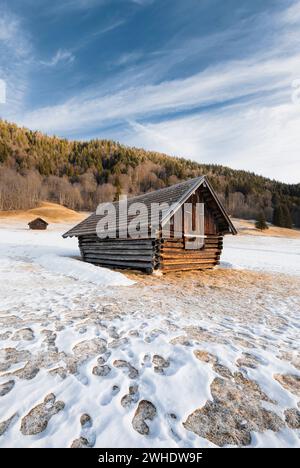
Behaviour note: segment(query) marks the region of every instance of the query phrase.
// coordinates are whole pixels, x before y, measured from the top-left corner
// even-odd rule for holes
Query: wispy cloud
[[[0,79],[0,104],[5,104],[6,100],[6,84],[4,80]]]
[[[62,2],[58,2],[52,10],[53,11],[60,12],[63,10],[85,10],[93,8],[96,6],[102,5],[106,4],[109,0],[65,0]]]
[[[73,62],[75,60],[75,56],[74,55],[71,51],[59,49],[51,59],[47,61],[39,61],[42,65],[50,67],[54,67],[61,63],[65,63],[69,64]]]
[[[300,140],[300,106],[296,107],[288,103],[270,107],[266,106],[262,107],[260,103],[250,106],[237,105],[221,110],[216,114],[206,112],[192,116],[168,120],[158,123],[137,124],[132,122],[129,131],[123,133],[122,140],[129,145],[142,146],[149,149],[187,157],[203,163],[217,162],[235,168],[258,172],[266,176],[292,183],[298,183],[300,179],[299,154]]]
[[[102,122],[110,120],[157,116],[174,112],[191,110],[196,108],[223,105],[228,101],[237,100],[258,94],[262,96],[272,94],[272,99],[279,101],[286,100],[290,95],[290,86],[296,70],[300,71],[300,64],[298,57],[250,63],[232,62],[211,68],[185,79],[175,80],[154,85],[143,85],[131,88],[126,88],[114,94],[106,94],[105,90],[94,91],[77,96],[61,105],[48,107],[26,114],[26,122],[32,126],[42,125],[44,130],[57,131],[75,130],[94,126]]]
[[[114,65],[119,66],[124,66],[130,64],[131,64],[137,61],[144,56],[143,55],[141,52],[135,51],[134,52],[130,52],[122,54],[121,55],[114,63]]]
[[[21,20],[15,15],[11,13],[3,7],[0,20],[0,78],[6,83],[6,96],[5,103],[0,104],[0,114],[2,117],[4,113],[7,118],[13,118],[23,108],[27,85],[28,85],[28,75],[30,67],[32,47],[30,39],[24,30]]]
[[[98,136],[114,136],[113,126],[119,125],[124,128],[114,137],[125,142],[209,162],[215,162],[253,170],[272,176],[295,181],[300,179],[299,153],[300,141],[299,136],[300,108],[291,101],[293,80],[300,77],[300,52],[298,48],[300,37],[300,21],[288,10],[268,16],[268,25],[270,32],[257,50],[252,44],[256,36],[263,33],[264,24],[263,17],[251,18],[251,23],[200,38],[192,38],[177,42],[172,40],[160,51],[150,53],[144,61],[143,51],[128,51],[120,55],[119,64],[130,65],[100,85],[86,89],[59,105],[53,105],[26,112],[16,118],[19,122],[32,128],[63,135],[85,136],[97,128]],[[193,60],[197,54],[208,54],[221,43],[231,45],[237,56],[219,60],[198,72],[186,77],[166,80],[167,72],[173,67]],[[47,64],[53,66],[65,60],[73,60],[61,50]],[[249,28],[248,43],[241,33],[241,29]],[[299,8],[300,2],[295,2],[294,8]],[[239,48],[243,49],[244,55],[238,54]],[[286,161],[282,169],[282,156]]]
[[[131,1],[133,3],[135,3],[141,6],[149,5],[153,3],[156,0],[128,0]]]
[[[281,17],[281,19],[284,23],[284,21],[289,24],[295,24],[299,22],[300,22],[300,3],[298,2],[296,2],[293,4],[288,8],[286,10]]]

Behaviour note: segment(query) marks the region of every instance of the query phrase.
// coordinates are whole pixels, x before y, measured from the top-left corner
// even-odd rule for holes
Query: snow
[[[71,257],[78,257],[79,253],[76,238],[70,239],[63,239],[61,234],[67,226],[61,226],[50,227],[48,231],[31,231],[16,224],[13,229],[9,228],[9,238],[8,238],[6,229],[0,230],[0,255],[3,260],[7,262],[13,261],[17,258],[22,259],[27,262],[32,262],[39,265],[50,272],[86,282],[90,282],[102,286],[128,286],[134,284],[126,276],[105,268],[100,268]]]
[[[293,239],[273,237],[245,236],[225,236],[224,241],[224,250],[222,256],[221,267],[228,268],[244,268],[259,271],[266,271],[296,275],[300,276],[300,239]]]
[[[273,375],[280,374],[300,375],[296,362],[299,348],[299,267],[297,261],[300,251],[299,241],[286,239],[226,237],[223,258],[225,264],[239,267],[238,274],[231,269],[196,276],[168,279],[164,276],[126,275],[80,262],[76,239],[63,239],[60,235],[70,227],[66,225],[50,226],[48,231],[28,231],[19,223],[0,223],[0,367],[4,362],[2,349],[12,348],[19,352],[28,351],[39,372],[31,379],[24,379],[13,373],[23,368],[28,359],[16,358],[7,369],[0,368],[0,385],[12,379],[16,382],[14,388],[0,399],[0,424],[16,413],[14,420],[0,439],[0,447],[69,447],[74,439],[84,436],[96,447],[214,447],[211,441],[185,429],[182,423],[194,411],[212,399],[211,385],[218,373],[210,364],[197,360],[193,351],[200,349],[216,356],[219,362],[233,373],[242,370],[248,378],[254,380],[274,403],[262,403],[271,411],[277,414],[284,422],[284,410],[297,407],[299,396],[281,386]],[[54,393],[57,400],[65,403],[64,409],[53,416],[44,431],[35,435],[23,435],[20,430],[21,420],[50,393]],[[286,426],[278,431],[252,432],[251,447],[281,446],[299,447],[298,432]],[[100,377],[92,372],[101,353],[93,353],[85,360],[74,355],[74,347],[82,341],[105,340],[107,348],[107,364],[112,369],[106,377]],[[157,409],[157,417],[147,423],[150,429],[148,437],[133,430],[132,422],[138,403],[143,399],[151,401]],[[133,384],[138,385],[138,399],[130,408],[124,408],[120,401]],[[236,363],[246,352],[260,359],[256,368],[240,368]],[[168,359],[170,364],[162,374],[155,372],[152,360],[155,353]],[[72,364],[72,359],[78,362],[78,372],[68,372],[65,378],[49,373],[54,369]],[[114,365],[115,360],[125,360],[138,370],[138,377],[130,379],[127,371]],[[16,331],[31,328],[34,336],[31,341],[14,338]],[[92,426],[82,429],[79,418],[84,412],[92,416]],[[273,277],[256,277],[255,272],[270,271]],[[188,342],[186,347],[176,340],[183,334]],[[249,275],[249,285],[244,268],[254,270],[253,276]],[[116,394],[111,390],[116,386],[120,389]],[[278,273],[290,273],[286,277]]]
[[[36,260],[41,266],[50,271],[82,281],[90,282],[98,285],[107,286],[127,286],[133,284],[133,282],[129,280],[123,275],[119,273],[85,263],[81,262],[77,260],[54,254],[50,254],[48,255],[42,255]]]

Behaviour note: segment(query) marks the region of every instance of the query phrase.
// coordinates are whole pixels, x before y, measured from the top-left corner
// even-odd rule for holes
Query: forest
[[[232,169],[221,165],[197,163],[186,159],[136,148],[127,147],[115,141],[97,139],[86,141],[73,141],[54,136],[50,137],[39,132],[19,127],[15,124],[0,120],[0,210],[11,210],[28,209],[36,206],[43,200],[56,202],[72,209],[93,211],[100,202],[117,200],[123,194],[130,196],[161,188],[200,175],[207,175],[230,215],[247,219],[256,219],[263,214],[266,220],[283,227],[300,227],[300,184],[286,184],[245,171]]]

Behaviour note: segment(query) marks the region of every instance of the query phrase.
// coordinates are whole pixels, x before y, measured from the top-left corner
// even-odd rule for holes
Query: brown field
[[[233,223],[237,229],[240,235],[251,235],[269,237],[281,237],[299,239],[300,237],[300,229],[290,229],[278,227],[269,224],[269,229],[262,231],[255,228],[255,221],[249,220],[240,219],[232,218]]]
[[[13,221],[24,221],[28,223],[37,217],[41,217],[50,223],[68,223],[68,222],[76,224],[86,218],[90,214],[86,212],[77,212],[67,208],[59,204],[47,202],[42,202],[41,206],[29,210],[9,211],[0,211],[0,220]],[[300,229],[292,229],[282,228],[271,225],[269,225],[269,229],[262,231],[255,228],[255,222],[251,220],[232,218],[234,224],[238,231],[238,235],[250,235],[268,237],[280,237],[300,239]]]
[[[50,223],[73,222],[75,224],[86,218],[89,214],[85,212],[77,212],[55,203],[43,202],[40,206],[29,210],[11,211],[0,211],[0,219],[30,222],[37,217],[41,217]]]

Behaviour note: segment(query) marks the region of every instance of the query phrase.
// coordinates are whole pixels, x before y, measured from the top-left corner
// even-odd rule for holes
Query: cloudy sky
[[[0,0],[0,117],[52,134],[73,138],[112,138],[127,144],[190,158],[202,162],[211,162],[248,170],[291,183],[300,183],[300,1],[291,0],[100,0]],[[6,100],[4,104],[4,90],[6,86]]]

